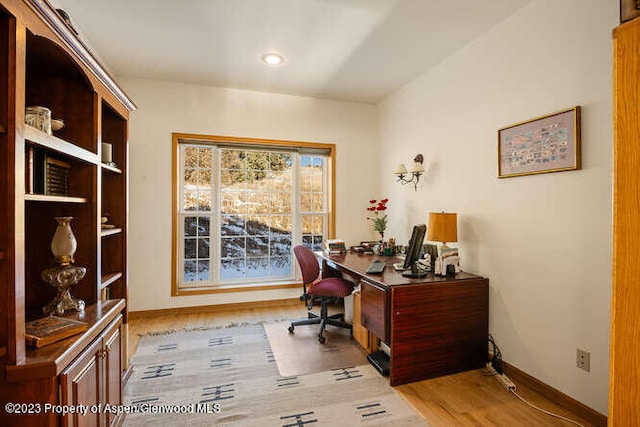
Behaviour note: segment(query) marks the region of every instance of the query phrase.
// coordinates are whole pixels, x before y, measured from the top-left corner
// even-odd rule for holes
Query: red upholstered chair
[[[327,325],[331,325],[351,329],[352,325],[344,322],[344,313],[328,316],[327,309],[328,302],[336,298],[342,298],[350,295],[353,289],[353,284],[350,282],[341,278],[334,277],[318,280],[320,271],[318,261],[314,253],[307,246],[301,245],[296,245],[293,250],[302,272],[304,293],[300,298],[307,303],[308,313],[308,318],[294,321],[292,321],[288,329],[293,334],[295,326],[315,324],[319,324],[318,339],[319,343],[324,343],[325,339],[323,335],[323,331]],[[319,316],[312,312],[313,300],[321,300],[321,311]]]

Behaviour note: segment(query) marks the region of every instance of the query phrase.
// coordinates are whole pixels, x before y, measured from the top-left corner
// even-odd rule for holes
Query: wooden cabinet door
[[[487,360],[488,350],[488,279],[450,280],[425,284],[404,285],[393,288],[391,292],[391,337],[393,344],[391,348],[391,373],[390,384],[394,386],[411,382],[484,367]]]
[[[99,404],[102,400],[101,381],[102,359],[101,361],[102,349],[102,340],[96,340],[68,367],[60,374],[61,396],[61,405],[87,405],[88,407]],[[80,414],[69,414],[63,417],[63,425],[70,427],[89,427],[102,425],[101,420],[102,415],[98,413],[94,414],[88,411],[85,417]]]
[[[121,404],[122,400],[122,339],[121,328],[122,324],[121,318],[105,332],[103,341],[104,367],[104,387],[105,391],[104,402],[116,406]],[[107,413],[107,426],[115,425],[118,421],[116,414]]]
[[[638,420],[638,409],[640,405],[640,373],[638,369],[640,365],[640,320],[637,315],[640,302],[640,241],[637,236],[640,207],[640,180],[637,173],[640,168],[640,125],[638,118],[640,114],[640,83],[638,79],[640,72],[640,17],[614,29],[614,140],[613,249],[611,328],[611,345],[609,375],[609,402],[608,421],[610,426],[632,424],[631,420]]]
[[[361,321],[362,325],[377,337],[384,342],[389,343],[389,332],[387,314],[388,314],[387,303],[387,291],[375,284],[362,280],[361,282]]]
[[[90,407],[106,403],[116,406],[122,404],[122,337],[121,333],[122,319],[121,314],[88,348],[67,368],[60,374],[61,398],[62,405],[83,405]],[[121,418],[105,411],[95,414],[88,410],[86,415],[76,414],[70,414],[63,417],[63,426],[75,427],[115,425],[119,423]]]

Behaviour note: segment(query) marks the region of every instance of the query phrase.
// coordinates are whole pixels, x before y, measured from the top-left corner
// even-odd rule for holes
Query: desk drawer
[[[385,289],[378,286],[363,279],[360,281],[361,287],[361,322],[363,326],[385,343],[389,343],[388,306],[388,295]]]

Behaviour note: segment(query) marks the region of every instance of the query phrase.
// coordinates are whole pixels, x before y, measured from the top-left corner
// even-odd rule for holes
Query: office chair
[[[320,270],[317,258],[310,248],[303,245],[296,245],[293,250],[302,272],[303,280],[303,288],[304,292],[300,299],[306,302],[308,310],[308,318],[292,321],[288,329],[293,334],[295,326],[317,324],[321,325],[318,332],[318,340],[321,344],[325,342],[323,334],[325,327],[329,325],[352,329],[352,325],[344,322],[344,313],[328,316],[327,309],[327,305],[332,299],[345,297],[351,294],[353,287],[352,283],[341,278],[333,277],[322,279],[318,281]],[[318,299],[321,303],[320,316],[312,312],[313,301]]]

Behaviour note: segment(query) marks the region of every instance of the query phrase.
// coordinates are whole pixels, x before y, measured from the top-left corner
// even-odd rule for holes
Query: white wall
[[[506,361],[604,414],[607,410],[608,351],[611,274],[612,202],[612,53],[611,30],[617,25],[618,7],[615,0],[539,0],[533,2],[385,100],[380,106],[381,171],[390,171],[422,152],[431,163],[431,171],[419,192],[395,183],[384,174],[381,178],[381,189],[391,199],[389,236],[407,240],[412,224],[427,221],[427,211],[451,211],[459,214],[459,245],[464,269],[490,278],[490,329]],[[582,105],[582,170],[497,180],[497,130],[502,127],[577,105]],[[576,368],[576,347],[591,352],[591,373]]]
[[[254,301],[298,297],[302,289],[292,289],[171,297],[171,132],[234,136],[331,143],[336,143],[336,236],[355,243],[370,234],[363,215],[369,199],[376,196],[377,182],[374,165],[378,164],[376,106],[321,100],[310,98],[126,78],[118,78],[119,81],[139,108],[130,117],[130,160],[129,309],[133,311]]]

